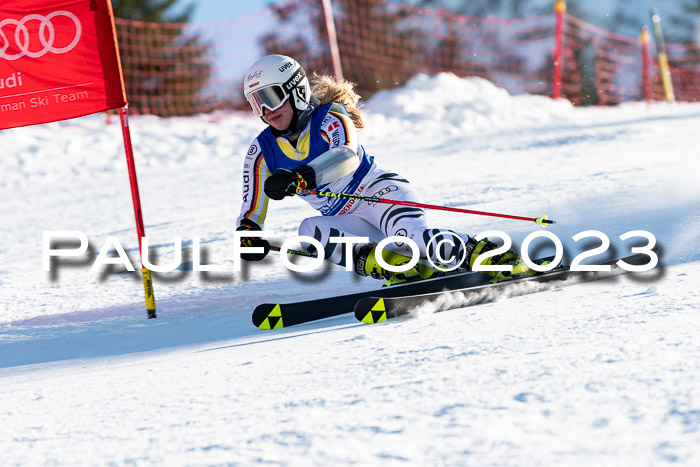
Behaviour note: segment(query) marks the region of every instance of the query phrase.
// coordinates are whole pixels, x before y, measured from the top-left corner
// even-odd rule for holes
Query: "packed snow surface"
[[[437,314],[422,310],[382,325],[363,325],[348,315],[272,332],[259,330],[250,323],[251,310],[260,302],[284,302],[378,288],[378,282],[331,267],[308,273],[290,273],[274,254],[235,273],[231,242],[240,205],[243,155],[264,124],[248,114],[203,115],[187,118],[132,117],[130,121],[151,261],[179,267],[170,273],[154,273],[158,318],[147,321],[140,273],[127,273],[122,265],[90,268],[104,246],[115,255],[115,242],[123,246],[138,272],[139,257],[131,198],[119,124],[102,115],[0,132],[0,457],[2,465],[159,464],[212,464],[615,465],[700,464],[700,286],[699,104],[632,103],[613,108],[574,108],[567,102],[532,96],[512,96],[485,80],[417,75],[404,87],[378,93],[365,105],[367,128],[360,136],[366,149],[381,164],[409,178],[426,203],[534,217],[545,214],[558,223],[546,229],[563,241],[566,262],[601,243],[593,237],[575,242],[572,236],[595,229],[611,239],[607,252],[588,259],[589,263],[627,254],[646,239],[620,240],[624,233],[642,230],[655,236],[661,264],[650,272],[554,289]],[[495,229],[508,233],[517,249],[528,234],[541,230],[535,223],[432,211],[429,224],[475,234]],[[295,235],[300,220],[316,213],[297,198],[271,203],[265,228],[277,243]],[[50,231],[81,231],[90,239],[87,254],[52,261],[50,273],[43,270],[43,235]],[[195,248],[205,263],[226,268],[219,272],[193,272]],[[538,253],[551,253],[550,242],[541,239]],[[76,248],[75,240],[53,247]]]

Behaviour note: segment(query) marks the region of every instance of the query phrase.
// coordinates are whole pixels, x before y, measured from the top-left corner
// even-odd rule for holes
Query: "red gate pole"
[[[327,33],[331,56],[333,71],[337,83],[344,78],[343,77],[341,62],[334,23],[331,3],[330,0],[321,0],[322,9]]]
[[[556,0],[554,9],[555,11],[555,43],[554,52],[552,94],[552,98],[556,99],[561,97],[562,64],[563,56],[563,30],[564,16],[566,9],[566,4],[565,0]]]
[[[651,103],[650,74],[649,36],[649,31],[647,26],[642,26],[640,34],[640,41],[642,57],[642,93],[648,107]]]
[[[142,238],[145,237],[145,230],[143,220],[137,179],[129,127],[128,120],[128,110],[127,106],[119,107],[119,113],[121,124],[130,183],[137,231],[142,273],[145,295],[147,314],[148,319],[156,318],[156,307],[151,276],[150,270],[143,266]]]

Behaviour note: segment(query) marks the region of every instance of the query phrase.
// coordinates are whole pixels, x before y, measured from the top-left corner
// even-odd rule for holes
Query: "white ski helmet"
[[[292,106],[300,112],[307,109],[311,94],[309,83],[304,70],[298,62],[288,56],[280,55],[269,55],[262,58],[250,67],[244,79],[244,94],[254,114],[260,118],[263,114],[263,108],[273,111],[279,108],[291,97]]]

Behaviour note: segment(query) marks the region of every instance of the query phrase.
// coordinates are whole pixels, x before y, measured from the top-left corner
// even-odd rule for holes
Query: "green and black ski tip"
[[[355,306],[355,317],[360,321],[367,324],[373,324],[388,320],[384,298],[377,298],[371,297],[360,300]]]
[[[270,330],[283,328],[284,325],[281,308],[281,304],[262,304],[256,308],[253,318],[253,324],[260,329]]]

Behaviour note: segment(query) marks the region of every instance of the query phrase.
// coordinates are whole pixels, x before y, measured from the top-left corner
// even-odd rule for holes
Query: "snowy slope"
[[[157,265],[175,259],[174,237],[182,237],[182,266],[175,272],[155,275],[158,320],[146,320],[140,278],[117,267],[91,272],[89,268],[108,237],[116,237],[137,265],[138,252],[119,126],[97,116],[0,133],[0,358],[0,458],[8,465],[114,463],[165,464],[278,463],[291,465],[369,463],[512,465],[646,465],[668,463],[695,465],[700,461],[700,347],[697,312],[700,301],[700,188],[697,183],[700,105],[629,104],[615,108],[580,109],[542,97],[509,95],[486,81],[445,75],[416,76],[403,88],[381,93],[368,102],[363,145],[380,163],[411,179],[425,202],[534,217],[545,214],[559,223],[548,229],[564,242],[567,260],[596,243],[570,239],[582,230],[598,230],[609,236],[616,254],[626,254],[632,244],[617,237],[631,230],[647,230],[657,237],[663,267],[646,274],[563,288],[440,314],[420,314],[383,325],[364,326],[348,315],[268,334],[249,323],[254,304],[376,288],[376,281],[351,277],[339,267],[302,275],[287,272],[275,256],[235,274],[231,258],[232,230],[239,208],[242,155],[262,123],[249,115],[233,114],[175,119],[131,118],[146,229]],[[79,230],[89,237],[91,255],[54,264],[53,273],[42,272],[42,233],[54,230]],[[494,228],[508,233],[517,245],[538,226],[515,221],[433,212],[430,223],[474,234]],[[271,204],[266,230],[274,231],[279,242],[295,234],[299,220],[314,213],[298,199]],[[192,238],[200,237],[206,262],[226,266],[226,273],[192,273]]]

